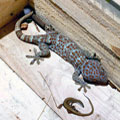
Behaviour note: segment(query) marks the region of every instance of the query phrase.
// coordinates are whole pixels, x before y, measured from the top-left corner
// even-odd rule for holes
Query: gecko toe
[[[38,50],[35,48],[32,50],[34,51],[34,55],[26,55],[27,58],[33,58],[33,59],[30,63],[30,65],[33,65],[35,62],[36,61],[38,65],[40,64],[40,60],[44,61],[43,60],[45,59],[41,58],[41,56],[39,54],[41,53],[36,51]]]
[[[30,63],[30,65],[33,65],[35,63],[36,59],[33,59]]]
[[[37,59],[37,63],[39,66],[40,62],[39,60],[41,59]]]
[[[90,89],[92,87],[88,86],[90,85],[85,84],[81,85],[81,86],[78,90],[78,91],[82,91],[81,90],[83,87],[85,94],[87,92],[87,88]]]

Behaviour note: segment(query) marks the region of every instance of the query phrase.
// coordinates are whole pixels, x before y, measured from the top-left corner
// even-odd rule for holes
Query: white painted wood
[[[115,8],[115,7],[111,5],[107,2],[104,0],[90,0],[92,3],[98,7],[104,12],[108,15],[113,19],[119,23],[120,25],[120,11]],[[119,4],[117,5],[120,5],[120,1],[118,0],[112,0],[115,1],[117,3]]]
[[[63,120],[61,118],[57,116],[57,113],[56,115],[54,111],[53,113],[53,109],[52,111],[47,105],[44,111],[40,117],[39,120]]]
[[[112,0],[114,1],[119,5],[120,5],[120,1],[118,0]]]
[[[0,120],[52,120],[50,119],[57,120],[62,120],[43,102],[32,90],[32,89],[27,86],[16,73],[9,68],[7,64],[5,64],[0,58]]]

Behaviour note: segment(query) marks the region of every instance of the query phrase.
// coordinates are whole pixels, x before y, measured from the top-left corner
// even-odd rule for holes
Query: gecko
[[[63,105],[65,107],[68,113],[70,113],[80,116],[87,116],[91,115],[94,111],[94,108],[92,103],[88,97],[84,95],[88,100],[90,104],[92,109],[91,112],[87,113],[82,113],[75,108],[76,107],[72,105],[75,103],[78,103],[80,106],[84,108],[84,104],[79,100],[71,97],[66,98],[63,103],[64,104],[61,104],[57,107],[60,109]]]
[[[16,23],[15,28],[15,32],[18,38],[23,41],[29,43],[33,44],[38,45],[38,46],[40,50],[38,53],[36,49],[34,49],[34,54],[36,54],[32,56],[28,55],[27,57],[29,58],[33,58],[33,60],[31,62],[32,65],[36,60],[38,64],[40,63],[39,60],[50,55],[50,49],[61,57],[66,61],[70,63],[74,68],[74,73],[72,74],[72,78],[75,82],[75,83],[80,85],[80,86],[79,90],[84,89],[84,92],[87,92],[87,88],[90,89],[90,86],[87,84],[90,83],[103,85],[107,85],[108,81],[106,72],[103,67],[99,59],[96,59],[96,57],[94,55],[92,56],[88,54],[83,50],[73,41],[67,37],[56,31],[49,31],[45,34],[39,35],[27,35],[23,34],[21,29],[20,26],[23,21],[29,17],[32,16],[33,12],[30,12],[19,19]],[[82,75],[83,79],[82,79],[78,76]]]

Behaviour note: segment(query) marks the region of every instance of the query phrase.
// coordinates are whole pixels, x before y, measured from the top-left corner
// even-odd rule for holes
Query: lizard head
[[[108,81],[106,73],[101,64],[100,61],[96,60],[86,60],[81,69],[82,75],[83,75],[83,79],[88,82],[98,84],[105,85],[109,82]]]

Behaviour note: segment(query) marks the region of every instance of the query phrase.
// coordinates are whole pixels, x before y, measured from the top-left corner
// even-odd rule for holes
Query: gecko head
[[[81,69],[81,70],[83,77],[84,80],[90,83],[93,83],[101,85],[105,85],[109,82],[108,81],[106,73],[101,64],[100,61],[96,60],[92,60],[94,59],[90,60],[86,60]]]

